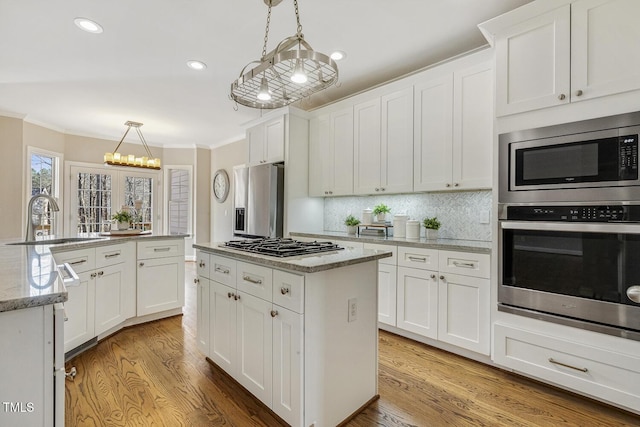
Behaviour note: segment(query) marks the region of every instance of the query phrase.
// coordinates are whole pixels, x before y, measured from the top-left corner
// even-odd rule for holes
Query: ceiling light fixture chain
[[[328,56],[319,52],[314,51],[304,39],[297,0],[293,0],[295,9],[297,29],[295,34],[282,40],[272,51],[266,52],[267,48],[272,7],[277,5],[283,0],[263,0],[268,7],[262,56],[260,60],[249,62],[241,71],[238,78],[231,85],[230,98],[238,104],[253,108],[266,109],[280,108],[302,99],[309,98],[312,94],[325,89],[335,84],[338,78],[338,69],[335,61]]]

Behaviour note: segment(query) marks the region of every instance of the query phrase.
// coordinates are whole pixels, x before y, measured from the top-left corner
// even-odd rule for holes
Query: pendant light
[[[127,128],[124,134],[113,152],[107,152],[104,156],[104,164],[109,165],[124,166],[141,168],[157,170],[161,170],[161,162],[159,158],[154,158],[140,129],[143,123],[128,121],[124,123]],[[135,157],[137,156],[131,154],[125,155],[118,152],[118,149],[132,127],[135,128],[146,152],[147,156]]]
[[[283,107],[327,88],[336,83],[338,78],[338,69],[335,61],[328,56],[319,52],[314,51],[309,44],[305,41],[300,20],[297,0],[293,0],[297,24],[297,31],[295,35],[286,38],[279,43],[274,50],[267,53],[267,46],[272,7],[277,5],[283,0],[263,0],[268,7],[267,22],[261,59],[249,63],[241,71],[239,76],[231,85],[230,98],[240,104],[248,107],[264,109],[270,109]],[[254,67],[247,70],[250,66]]]

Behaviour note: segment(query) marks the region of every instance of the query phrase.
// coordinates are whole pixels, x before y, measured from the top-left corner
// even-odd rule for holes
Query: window
[[[191,177],[190,169],[167,168],[167,184],[168,215],[167,213],[168,223],[167,228],[168,234],[190,234],[190,187]]]
[[[27,204],[33,196],[40,194],[46,194],[58,198],[59,192],[59,175],[58,170],[60,154],[37,149],[33,147],[27,147],[30,176],[27,188],[28,193]],[[31,219],[34,225],[36,236],[42,236],[55,234],[62,231],[55,220],[54,212],[46,199],[37,199],[33,206],[33,211],[34,215]]]
[[[124,196],[125,202],[123,207],[128,207],[134,215],[134,224],[144,230],[152,230],[152,190],[153,178],[134,176],[126,176],[124,180]]]
[[[111,209],[112,201],[112,175],[106,174],[87,172],[78,172],[76,175],[76,192],[75,199],[77,207],[77,233],[85,233],[98,232],[102,231],[101,225],[110,220],[112,213]]]

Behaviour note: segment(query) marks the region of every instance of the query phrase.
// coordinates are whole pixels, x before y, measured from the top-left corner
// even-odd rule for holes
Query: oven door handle
[[[611,233],[630,234],[640,234],[640,224],[636,223],[581,223],[559,222],[533,221],[508,221],[502,220],[500,223],[500,229],[530,230],[537,231],[554,231],[577,232]]]

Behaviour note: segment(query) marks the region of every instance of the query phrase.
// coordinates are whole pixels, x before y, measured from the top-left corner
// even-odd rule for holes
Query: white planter
[[[379,222],[386,222],[387,214],[385,213],[381,213],[376,215],[376,221]]]
[[[357,226],[347,226],[347,233],[350,235],[355,235],[357,230]]]
[[[438,230],[432,229],[426,229],[425,238],[428,239],[437,239],[438,237]]]
[[[120,231],[129,229],[129,225],[130,225],[128,221],[123,221],[125,222],[118,222],[117,225],[117,229]]]

